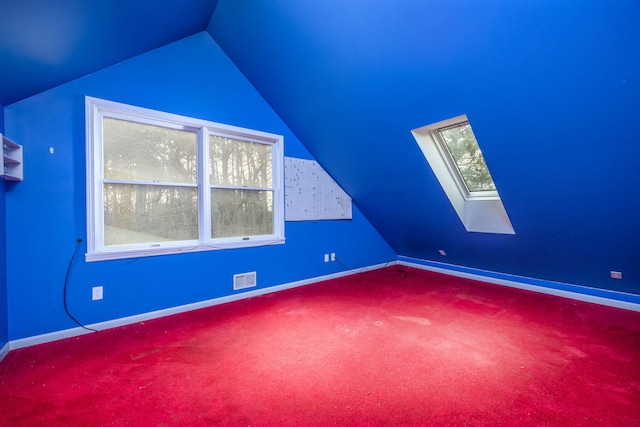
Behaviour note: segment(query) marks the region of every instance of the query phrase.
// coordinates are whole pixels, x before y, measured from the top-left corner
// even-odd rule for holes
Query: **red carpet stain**
[[[583,358],[587,357],[587,354],[580,350],[574,347],[567,346],[563,351],[571,356],[574,356],[579,358]]]
[[[596,344],[592,344],[588,346],[590,352],[595,352],[599,354],[606,355],[608,358],[617,362],[627,363],[631,363],[633,359],[634,353],[628,354],[619,350],[616,350],[609,346],[602,345]]]
[[[430,325],[431,323],[430,319],[416,317],[400,316],[393,316],[393,318],[403,321],[415,323],[419,325]]]
[[[150,355],[157,353],[162,350],[160,349],[162,348],[157,347],[149,351],[133,355],[135,354],[132,354],[131,356],[131,360],[138,360]]]

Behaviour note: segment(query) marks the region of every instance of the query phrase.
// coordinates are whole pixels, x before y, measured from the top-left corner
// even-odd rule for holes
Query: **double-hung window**
[[[170,114],[87,97],[87,202],[88,244],[87,261],[272,244],[284,242],[283,140],[282,136]]]

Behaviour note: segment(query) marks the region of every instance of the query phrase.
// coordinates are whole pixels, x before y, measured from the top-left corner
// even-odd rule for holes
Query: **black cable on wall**
[[[71,314],[68,309],[67,304],[67,292],[68,282],[72,265],[79,250],[81,244],[83,240],[78,237],[76,246],[72,256],[69,263],[64,282],[63,295],[63,303],[66,314],[78,325],[83,328],[89,331],[97,332],[97,330],[87,327],[82,324],[73,316]]]

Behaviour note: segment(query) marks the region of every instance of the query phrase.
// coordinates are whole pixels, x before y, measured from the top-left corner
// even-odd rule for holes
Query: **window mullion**
[[[186,183],[166,181],[150,181],[134,180],[112,179],[102,179],[103,184],[123,184],[145,186],[150,186],[173,187],[185,187],[196,188],[198,184],[190,183]]]
[[[273,145],[273,166],[272,189],[274,208],[274,214],[273,221],[274,233],[284,236],[284,224],[285,220],[284,215],[285,208],[284,193],[284,148],[282,143]]]
[[[104,249],[104,194],[103,139],[103,114],[96,108],[92,106],[92,116],[94,129],[93,134],[94,142],[92,149],[92,163],[93,183],[92,187],[94,203],[93,208],[92,224],[93,232],[88,237],[88,249],[91,251]]]
[[[269,187],[246,186],[244,185],[210,185],[211,190],[212,189],[221,189],[240,190],[244,190],[251,191],[249,190],[266,191],[274,191],[275,189],[273,186]]]
[[[198,210],[199,240],[201,243],[211,240],[211,194],[209,180],[210,182],[209,163],[209,129],[203,126],[198,133]]]

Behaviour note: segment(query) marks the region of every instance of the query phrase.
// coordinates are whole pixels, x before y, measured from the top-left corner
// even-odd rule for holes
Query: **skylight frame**
[[[469,191],[460,174],[450,152],[438,130],[457,126],[469,121],[466,115],[461,115],[456,117],[411,130],[413,136],[459,218],[467,231],[472,232],[504,234],[516,234],[500,197],[495,181],[496,191]]]

